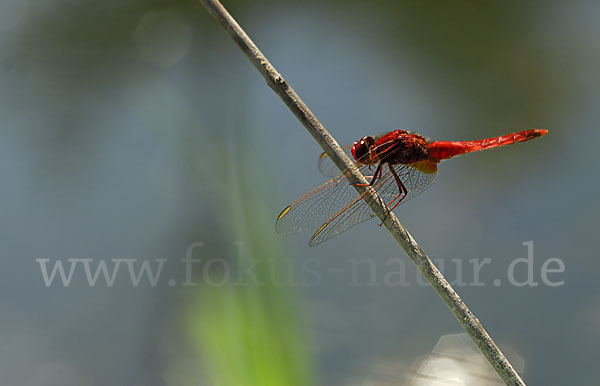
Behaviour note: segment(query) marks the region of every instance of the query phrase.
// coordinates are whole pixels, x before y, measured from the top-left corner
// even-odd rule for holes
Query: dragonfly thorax
[[[428,160],[428,147],[429,141],[422,136],[408,132],[404,130],[396,130],[375,138],[368,136],[364,137],[359,141],[355,142],[352,148],[352,153],[356,161],[361,164],[366,164],[370,165],[379,163],[400,164],[411,164],[423,161]]]

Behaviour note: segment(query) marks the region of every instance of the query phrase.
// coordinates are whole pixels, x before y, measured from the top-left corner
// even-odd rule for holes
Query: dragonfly
[[[519,132],[481,140],[463,141],[431,141],[420,135],[404,130],[395,130],[375,137],[365,136],[351,145],[342,147],[369,183],[364,185],[371,186],[388,206],[388,214],[401,204],[425,190],[434,182],[437,174],[437,165],[442,161],[462,154],[489,149],[526,141],[546,135],[549,131],[545,129],[527,129]],[[319,169],[322,174],[332,178],[320,186],[307,193],[286,207],[278,216],[276,222],[276,233],[287,235],[307,230],[314,230],[308,246],[315,246],[347,230],[355,225],[370,219],[376,216],[363,198],[365,194],[370,194],[368,189],[360,196],[346,178],[347,171],[340,173],[328,156],[324,152],[319,158]]]

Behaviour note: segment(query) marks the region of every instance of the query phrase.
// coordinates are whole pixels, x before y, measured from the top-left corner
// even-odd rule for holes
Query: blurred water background
[[[497,384],[497,377],[460,334],[462,329],[431,288],[422,285],[416,270],[388,233],[374,221],[360,225],[313,249],[306,246],[310,233],[285,238],[275,235],[274,218],[287,204],[324,180],[316,168],[319,147],[200,4],[193,1],[134,1],[5,0],[0,3],[0,194],[0,385],[388,385]],[[400,220],[456,285],[458,291],[530,385],[596,385],[600,321],[600,263],[597,243],[600,100],[600,2],[291,1],[226,1],[225,5],[341,144],[396,128],[408,128],[435,140],[480,139],[534,127],[551,130],[543,139],[443,162],[434,186],[396,211]],[[143,278],[134,286],[124,261],[111,286],[100,277],[92,287],[83,269],[86,260],[94,270],[103,260],[111,271],[115,259],[128,259],[137,269],[146,261],[153,270],[163,266],[155,285]],[[507,281],[508,267],[513,260],[527,257],[533,244],[533,286],[514,286]],[[41,268],[81,259],[66,287],[57,279],[47,286]],[[565,270],[547,276],[556,286],[544,284],[540,273],[547,259],[561,259]],[[525,262],[515,267],[518,282],[528,279]],[[475,281],[472,265],[490,259]],[[185,256],[199,261],[188,271]]]

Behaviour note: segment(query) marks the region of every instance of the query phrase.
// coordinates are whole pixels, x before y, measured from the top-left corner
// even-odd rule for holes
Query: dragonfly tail
[[[451,158],[455,156],[471,152],[484,150],[530,140],[547,134],[549,130],[541,129],[530,129],[519,132],[492,138],[472,141],[437,141],[429,144],[428,149],[430,158],[438,161]]]

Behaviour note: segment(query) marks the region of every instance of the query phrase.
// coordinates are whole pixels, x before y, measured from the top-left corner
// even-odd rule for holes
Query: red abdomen
[[[429,158],[433,161],[438,162],[442,160],[451,158],[458,155],[476,151],[484,150],[530,140],[547,134],[549,130],[541,129],[532,129],[488,139],[470,141],[436,141],[426,146],[429,153]]]

